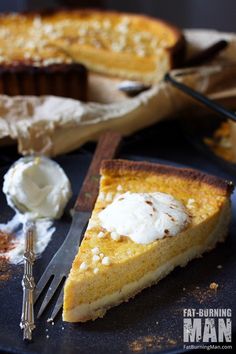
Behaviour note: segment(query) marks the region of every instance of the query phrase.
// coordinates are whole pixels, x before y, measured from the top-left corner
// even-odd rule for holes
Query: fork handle
[[[22,280],[23,295],[22,310],[22,314],[21,319],[20,326],[23,330],[23,340],[32,340],[32,332],[35,327],[34,321],[34,317],[33,298],[35,285],[34,281],[33,272],[33,265],[35,260],[34,247],[34,242],[35,224],[30,222],[26,223],[26,237],[24,257],[24,274]]]
[[[93,209],[97,196],[99,187],[100,173],[100,166],[102,161],[106,159],[112,159],[115,155],[120,144],[122,138],[120,133],[111,131],[108,131],[101,135],[98,142],[94,155],[86,176],[82,185],[80,192],[76,201],[74,209],[77,211],[82,211],[89,212]]]

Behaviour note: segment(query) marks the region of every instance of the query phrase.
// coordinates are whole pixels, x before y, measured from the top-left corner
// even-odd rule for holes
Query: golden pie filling
[[[179,54],[179,60],[184,49],[184,40],[180,31],[168,24],[159,20],[143,16],[118,13],[83,10],[79,11],[62,11],[41,15],[37,14],[15,15],[17,14],[4,15],[0,16],[0,63],[7,64],[22,62],[37,65],[48,65],[54,63],[80,62],[93,71],[129,78],[146,81],[158,81],[175,63],[177,54]]]
[[[236,163],[236,123],[232,121],[228,120],[220,124],[220,126],[214,131],[212,136],[210,137],[205,137],[204,139],[204,143],[208,145],[208,146],[213,152],[215,154],[221,158],[227,161],[232,163]]]
[[[71,271],[65,286],[63,320],[74,322],[79,321],[85,321],[103,316],[107,309],[133,296],[142,289],[155,283],[165,276],[175,267],[179,265],[183,266],[191,259],[199,256],[204,252],[214,247],[217,242],[225,239],[230,218],[230,197],[232,185],[222,180],[196,171],[152,164],[117,160],[104,162],[101,172],[102,176],[99,193],[88,227],[81,245],[73,263]],[[114,231],[109,231],[101,225],[101,213],[118,198],[124,198],[125,193],[143,193],[150,195],[157,192],[167,194],[172,197],[181,204],[188,215],[187,222],[177,235],[168,234],[150,243],[142,244],[135,242],[126,235],[119,235]]]

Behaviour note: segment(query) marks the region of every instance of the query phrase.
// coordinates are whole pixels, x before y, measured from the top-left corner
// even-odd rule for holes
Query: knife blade
[[[70,228],[65,240],[46,268],[37,285],[34,298],[36,302],[42,292],[50,280],[53,279],[42,303],[37,317],[39,318],[50,302],[53,296],[68,275],[79,245],[82,239],[96,200],[99,188],[99,181],[100,167],[102,160],[114,158],[121,141],[121,135],[116,132],[106,132],[100,137],[91,163],[75,203],[71,227]],[[50,322],[54,319],[62,306],[63,296],[63,288],[61,291],[53,311],[50,317]]]

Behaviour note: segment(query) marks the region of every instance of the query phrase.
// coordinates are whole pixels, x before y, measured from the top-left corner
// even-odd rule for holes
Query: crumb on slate
[[[218,289],[219,285],[217,283],[213,282],[209,285],[209,287],[211,290],[215,290],[216,291]]]

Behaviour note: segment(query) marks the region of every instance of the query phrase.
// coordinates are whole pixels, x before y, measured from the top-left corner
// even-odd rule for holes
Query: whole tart
[[[101,178],[99,194],[83,240],[74,261],[68,278],[65,285],[64,294],[63,319],[69,322],[83,322],[101,317],[106,313],[107,309],[126,301],[145,288],[155,284],[178,266],[184,266],[191,260],[214,248],[219,241],[223,241],[227,235],[231,212],[230,205],[230,198],[233,188],[232,184],[219,178],[191,169],[180,168],[143,162],[133,162],[122,160],[108,160],[103,163],[101,170]],[[110,233],[101,228],[100,221],[98,215],[106,206],[110,204],[117,194],[126,192],[141,193],[161,192],[169,194],[181,202],[185,206],[191,220],[187,227],[176,236],[167,236],[147,244],[139,244],[133,241],[128,237],[122,237],[118,240],[113,239]],[[94,262],[94,250],[96,250],[96,262]],[[102,261],[106,256],[106,262]]]
[[[146,16],[106,11],[106,12],[91,10],[75,10],[73,11],[58,11],[41,14],[9,14],[0,16],[0,63],[5,64],[16,65],[22,63],[42,66],[57,63],[69,63],[74,62],[83,64],[91,71],[103,74],[150,83],[156,82],[163,78],[166,72],[183,61],[185,50],[185,40],[180,30],[166,22]]]

